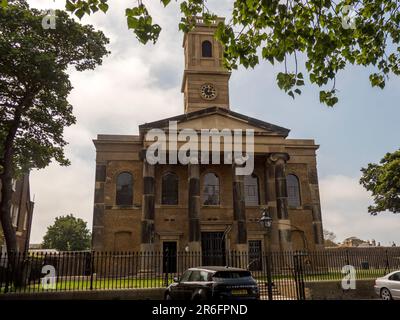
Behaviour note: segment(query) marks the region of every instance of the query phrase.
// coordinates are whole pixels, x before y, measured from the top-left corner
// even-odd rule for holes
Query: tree
[[[54,224],[48,227],[47,231],[43,239],[43,248],[50,249],[56,249],[62,251],[74,251],[85,250],[90,248],[91,238],[91,234],[87,227],[87,223],[79,218],[75,218],[71,213],[70,215],[62,216],[56,218]]]
[[[4,242],[4,235],[0,224],[0,248],[3,246]]]
[[[333,241],[337,238],[336,237],[335,233],[332,232],[328,230],[324,229],[323,231],[324,239],[328,240]]]
[[[400,149],[392,153],[388,153],[381,159],[379,164],[370,163],[366,168],[361,168],[362,175],[360,182],[366,190],[372,192],[374,203],[375,204],[368,207],[368,212],[376,216],[378,213],[386,210],[395,213],[400,213]]]
[[[224,60],[228,69],[234,69],[241,65],[247,68],[256,66],[259,62],[260,57],[272,63],[283,63],[283,70],[277,73],[277,85],[294,99],[296,94],[301,94],[301,88],[306,83],[303,73],[307,73],[309,82],[320,87],[319,100],[329,106],[335,105],[338,101],[336,83],[336,75],[349,64],[373,68],[369,78],[372,85],[383,89],[390,74],[399,75],[400,71],[400,16],[398,0],[285,0],[236,0],[233,5],[232,18],[228,23],[220,23],[216,36],[225,47]],[[156,42],[161,31],[160,24],[154,23],[146,5],[150,0],[138,0],[133,8],[126,8],[127,27],[132,30],[141,43]],[[180,5],[182,17],[178,27],[185,33],[193,27],[196,16],[201,16],[207,24],[216,19],[216,15],[208,10],[205,0],[176,0]],[[107,12],[109,0],[66,0],[65,9],[79,17],[99,11]],[[298,66],[299,55],[305,56],[305,66]],[[159,0],[166,7],[172,0]]]
[[[2,2],[4,9],[0,9],[0,154],[0,177],[1,189],[0,218],[9,255],[18,251],[16,237],[11,221],[10,212],[12,189],[11,180],[20,174],[35,168],[44,168],[53,160],[62,165],[68,165],[69,161],[65,158],[63,148],[67,144],[62,135],[64,128],[76,123],[67,97],[72,88],[67,71],[68,66],[74,66],[77,71],[93,69],[102,63],[102,58],[109,53],[105,47],[108,40],[101,31],[95,31],[91,25],[82,25],[69,18],[65,11],[56,11],[56,29],[46,29],[41,25],[46,12],[30,8],[25,0],[15,0],[6,5]]]
[[[324,229],[323,231],[324,239],[324,243],[325,247],[328,247],[337,246],[337,243],[335,242],[336,238],[336,234],[328,230]]]

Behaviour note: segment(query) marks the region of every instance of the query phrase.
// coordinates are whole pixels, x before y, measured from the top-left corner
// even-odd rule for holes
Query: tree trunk
[[[1,186],[0,215],[1,222],[7,248],[8,255],[18,252],[16,234],[13,227],[10,213],[12,194],[13,163],[13,156],[14,152],[13,148],[14,144],[14,140],[21,121],[22,115],[25,110],[32,102],[33,96],[32,92],[27,92],[21,101],[21,103],[15,106],[15,110],[14,119],[12,119],[6,138],[3,145],[3,153],[0,159],[0,164],[3,168],[3,172],[0,174]]]
[[[3,168],[3,172],[0,176],[1,182],[1,192],[0,215],[1,223],[5,240],[7,251],[7,262],[8,266],[7,271],[8,271],[6,277],[11,278],[11,275],[14,275],[14,279],[12,279],[16,287],[18,287],[20,283],[17,276],[19,273],[17,269],[18,265],[20,265],[17,260],[18,258],[18,247],[17,242],[16,233],[12,225],[12,219],[10,214],[12,194],[12,162],[11,158],[12,152],[9,152],[10,150],[5,149],[4,157],[2,162]],[[7,154],[11,154],[8,156]]]
[[[19,127],[24,108],[31,99],[27,94],[20,105],[16,106],[14,117],[12,121],[5,140],[3,146],[4,153],[1,155],[0,164],[4,169],[0,175],[1,187],[0,218],[7,249],[9,272],[15,276],[13,280],[14,284],[18,286],[21,284],[18,267],[22,265],[17,259],[21,256],[18,254],[19,250],[17,243],[16,233],[12,224],[12,219],[10,213],[12,196],[12,192],[13,164],[13,157],[14,151],[13,149],[15,136]]]
[[[0,215],[2,228],[9,257],[14,251],[14,253],[18,252],[18,248],[17,243],[16,234],[12,225],[12,221],[10,213],[12,193],[12,177],[6,168],[5,165],[3,174],[1,176],[1,194]]]

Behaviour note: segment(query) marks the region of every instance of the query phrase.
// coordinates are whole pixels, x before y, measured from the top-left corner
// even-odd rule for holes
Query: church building
[[[289,129],[238,113],[230,106],[229,91],[230,72],[222,66],[223,48],[213,35],[220,19],[210,26],[197,19],[196,28],[184,35],[183,43],[185,63],[181,89],[183,96],[183,113],[167,119],[159,119],[140,125],[138,135],[98,135],[94,142],[96,150],[96,166],[92,250],[101,251],[156,251],[160,252],[201,251],[204,259],[215,254],[236,250],[245,251],[256,255],[265,250],[270,239],[270,248],[275,251],[323,249],[323,237],[316,158],[316,151],[319,146],[311,139],[288,139]],[[151,163],[146,158],[146,150],[152,143],[144,139],[151,129],[161,129],[168,133],[171,122],[176,123],[176,133],[188,128],[198,133],[205,129],[254,130],[254,170],[249,175],[237,175],[237,164],[221,163]],[[267,210],[272,218],[271,236],[260,223],[263,210]],[[167,141],[171,135],[166,134]],[[177,151],[170,149],[166,152]]]

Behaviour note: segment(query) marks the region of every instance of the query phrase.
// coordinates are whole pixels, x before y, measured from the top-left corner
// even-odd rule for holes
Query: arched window
[[[244,185],[245,201],[245,205],[248,206],[255,206],[259,205],[259,196],[258,177],[254,174],[250,175],[244,176]]]
[[[208,173],[204,176],[203,185],[203,191],[202,195],[203,201],[203,205],[219,205],[220,201],[219,196],[219,180],[218,176],[214,173]]]
[[[161,202],[162,204],[171,205],[177,205],[178,203],[178,176],[174,173],[168,172],[162,176],[162,197]]]
[[[202,57],[212,57],[212,45],[210,41],[206,40],[202,42]]]
[[[296,175],[290,174],[286,177],[287,183],[288,203],[289,208],[290,207],[297,207],[301,206],[299,181]]]
[[[118,175],[116,185],[116,205],[132,205],[133,203],[133,178],[132,174],[127,172],[123,172]]]

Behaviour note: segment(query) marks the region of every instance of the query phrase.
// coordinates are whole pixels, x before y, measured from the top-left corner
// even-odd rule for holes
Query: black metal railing
[[[313,251],[273,252],[269,253],[261,252],[257,255],[245,252],[229,251],[215,255],[207,254],[207,260],[201,252],[93,252],[89,251],[77,252],[59,252],[53,253],[38,252],[32,253],[0,254],[0,294],[19,292],[67,291],[74,290],[103,290],[145,288],[162,288],[172,283],[175,277],[180,277],[187,268],[201,266],[210,261],[224,261],[227,266],[238,267],[250,270],[254,278],[258,281],[262,298],[267,296],[267,262],[270,261],[270,269],[272,278],[271,293],[274,299],[305,299],[305,282],[313,281],[340,280],[344,278],[343,267],[349,264],[355,270],[357,279],[374,279],[395,270],[400,269],[400,248],[388,248],[340,249]]]

